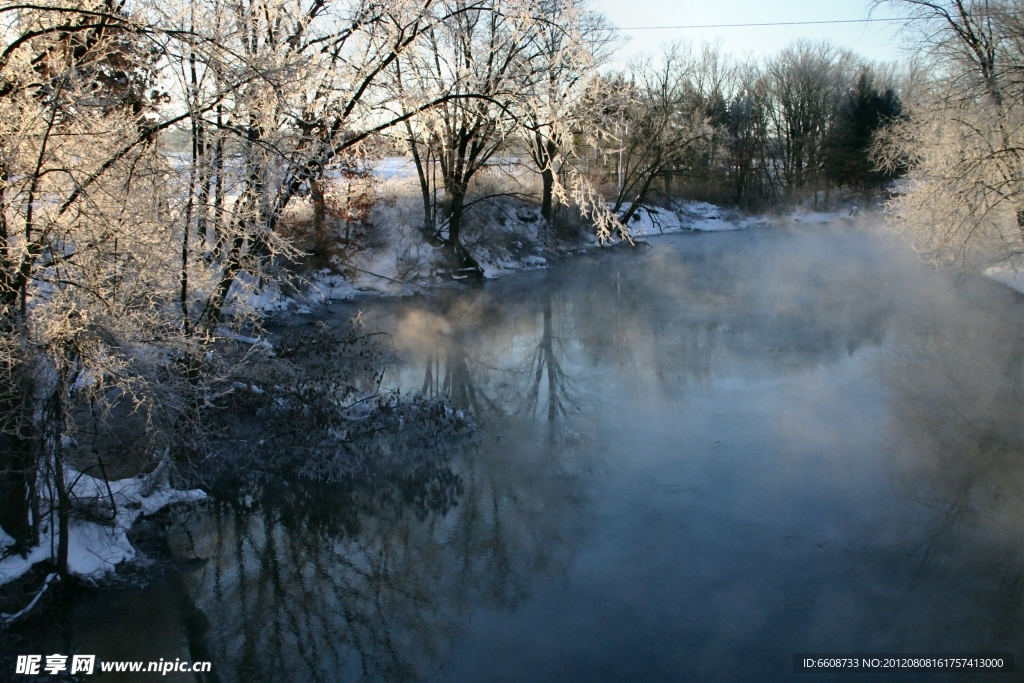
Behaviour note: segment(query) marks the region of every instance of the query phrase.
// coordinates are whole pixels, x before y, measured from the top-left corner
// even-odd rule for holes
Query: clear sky
[[[594,8],[605,14],[612,23],[619,27],[699,25],[768,22],[843,20],[902,16],[897,10],[886,6],[872,8],[871,2],[863,0],[593,0]],[[622,30],[623,34],[630,39],[618,56],[617,63],[636,53],[656,51],[662,43],[681,38],[689,39],[697,43],[722,38],[724,50],[739,56],[745,54],[763,55],[772,53],[797,38],[828,39],[839,46],[850,48],[868,59],[889,60],[901,57],[900,23],[874,23],[641,30]]]

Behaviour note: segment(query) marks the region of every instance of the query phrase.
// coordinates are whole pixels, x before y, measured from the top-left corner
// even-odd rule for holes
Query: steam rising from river
[[[299,488],[244,506],[223,506],[184,523],[174,545],[179,556],[209,558],[200,570],[183,576],[171,591],[182,601],[193,659],[212,659],[222,680],[250,680],[253,667],[272,667],[284,679],[482,680],[502,671],[504,680],[636,680],[773,678],[795,651],[1014,651],[1024,628],[1019,606],[1024,595],[1024,413],[1024,321],[1018,295],[994,283],[920,267],[910,250],[882,239],[882,228],[862,223],[651,239],[649,249],[601,252],[475,289],[449,289],[424,298],[364,305],[367,327],[389,332],[402,363],[387,379],[404,392],[447,396],[480,425],[455,456],[401,471],[371,490],[346,490],[344,506],[325,488],[321,514],[296,518],[289,503]],[[84,652],[114,638],[113,632],[90,632]]]

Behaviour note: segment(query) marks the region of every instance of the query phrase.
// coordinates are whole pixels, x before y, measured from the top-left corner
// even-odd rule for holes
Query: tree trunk
[[[427,173],[429,165],[429,148],[427,152],[428,156],[426,162],[419,153],[419,146],[413,138],[411,126],[407,122],[406,127],[410,136],[409,143],[420,186],[424,213],[423,232],[428,241],[434,245],[436,238],[435,234],[436,228],[434,221],[433,206],[430,184]]]
[[[63,400],[63,382],[66,378],[62,377],[58,386],[47,399],[43,414],[44,424],[43,429],[47,440],[52,453],[53,483],[57,499],[57,530],[51,529],[51,533],[56,532],[58,536],[56,568],[62,579],[67,577],[68,569],[70,502],[64,475],[63,452],[63,438],[65,431],[65,406]],[[52,512],[51,511],[51,528],[53,524]]]
[[[656,166],[650,173],[646,179],[627,210],[619,219],[621,223],[628,226],[628,223],[640,208],[647,195],[654,180],[660,172],[660,166]]]
[[[545,220],[551,221],[553,217],[553,196],[554,174],[552,169],[548,166],[542,172],[542,185],[543,183],[541,214]]]
[[[16,432],[0,434],[0,527],[14,539],[13,551],[21,553],[23,558],[32,544],[33,537],[30,517],[34,488],[31,481],[35,473],[34,460],[32,456],[32,441],[21,427]],[[3,408],[5,415],[14,414],[6,411],[10,404],[4,400]],[[15,407],[14,412],[19,410]]]
[[[461,245],[461,231],[465,199],[465,191],[460,188],[458,188],[453,191],[449,190],[448,222],[448,236],[447,243],[450,245]]]
[[[211,176],[211,183],[215,177],[216,184],[214,188],[213,213],[214,228],[213,233],[214,246],[212,250],[212,255],[215,259],[220,256],[223,249],[224,237],[223,232],[224,208],[224,138],[223,133],[218,133],[214,147],[213,158],[213,172]],[[217,111],[217,121],[218,131],[222,130],[222,107],[218,104]],[[204,235],[204,240],[208,237]]]
[[[554,208],[553,203],[554,171],[552,164],[557,151],[557,147],[554,141],[548,140],[539,144],[541,150],[543,163],[542,168],[542,204],[541,213],[543,218],[548,221],[552,221]]]
[[[55,486],[58,498],[58,518],[59,532],[57,558],[57,572],[63,578],[67,578],[68,570],[69,531],[70,503],[64,478],[63,463],[61,444],[62,430],[54,428],[54,464]],[[56,396],[53,401],[60,401]]]
[[[464,213],[465,190],[457,190],[450,193],[450,199],[448,209],[449,231],[448,238],[443,245],[449,262],[450,273],[451,279],[483,280],[483,269],[461,242],[461,230]]]
[[[309,179],[310,194],[313,206],[313,223],[314,249],[321,254],[326,254],[328,247],[328,241],[326,225],[326,204],[324,195],[322,174],[318,173]]]
[[[0,527],[15,540],[13,550],[25,556],[28,549],[35,544],[38,527],[38,518],[31,514],[34,508],[36,467],[32,401],[34,390],[29,373],[24,371],[24,363],[11,369],[6,369],[0,382],[0,415],[4,416],[0,431]],[[13,334],[9,327],[14,323],[7,321],[5,333]]]

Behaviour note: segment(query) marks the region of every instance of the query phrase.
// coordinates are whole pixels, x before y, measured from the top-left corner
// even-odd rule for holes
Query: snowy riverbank
[[[1024,294],[1024,258],[1010,258],[989,267],[984,270],[984,275],[993,280],[1001,283],[1023,294]]]
[[[207,498],[202,490],[183,491],[172,488],[166,480],[167,467],[159,467],[151,474],[108,482],[65,467],[65,481],[70,482],[69,494],[75,509],[88,510],[90,519],[76,515],[69,521],[68,550],[68,569],[71,574],[89,581],[95,581],[113,572],[117,566],[136,557],[136,552],[128,537],[129,530],[140,517],[152,514],[171,504],[195,502]],[[0,561],[0,586],[19,578],[28,572],[35,564],[49,560],[56,554],[59,538],[55,515],[43,517],[41,528],[41,542],[24,556],[13,554]],[[0,529],[0,552],[6,551],[14,540]]]
[[[438,274],[441,262],[439,250],[427,244],[415,223],[422,210],[418,210],[416,188],[408,186],[415,181],[411,165],[401,159],[385,159],[376,170],[382,198],[373,215],[376,246],[332,260],[332,266],[301,274],[291,288],[283,289],[275,283],[245,295],[247,303],[264,314],[287,312],[302,315],[311,313],[316,306],[329,301],[352,300],[362,295],[407,296],[422,292],[445,281]],[[501,198],[474,209],[474,221],[463,236],[467,247],[481,266],[485,279],[494,279],[510,273],[545,268],[552,260],[601,248],[598,238],[584,231],[570,237],[554,237],[536,205],[517,199]],[[839,210],[825,213],[803,207],[781,214],[750,214],[700,201],[675,200],[670,207],[644,207],[636,213],[628,226],[635,240],[663,234],[735,230],[795,223],[823,223],[854,220],[859,216],[856,204],[843,205]]]

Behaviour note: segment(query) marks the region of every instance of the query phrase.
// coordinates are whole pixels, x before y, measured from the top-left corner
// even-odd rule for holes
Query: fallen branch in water
[[[37,594],[25,608],[14,614],[10,614],[4,613],[0,614],[0,619],[6,626],[13,623],[31,611],[48,589],[50,584],[54,580],[60,580],[58,574],[52,572],[46,578],[41,588]]]

